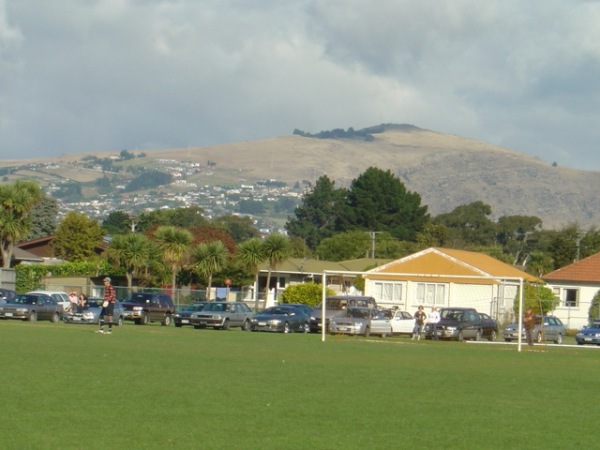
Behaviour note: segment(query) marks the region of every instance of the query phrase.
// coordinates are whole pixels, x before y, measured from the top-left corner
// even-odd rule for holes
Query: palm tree
[[[220,271],[226,265],[229,258],[229,251],[222,241],[217,240],[206,243],[202,243],[195,247],[191,254],[193,263],[192,267],[195,272],[202,276],[206,276],[208,280],[207,287],[207,300],[211,300],[212,277],[214,273]]]
[[[253,238],[241,243],[238,247],[236,258],[242,263],[242,265],[248,268],[252,271],[254,278],[254,284],[255,288],[253,293],[255,305],[255,311],[258,311],[258,297],[257,293],[258,287],[258,265],[266,260],[266,257],[261,239],[257,238]]]
[[[148,238],[142,234],[131,233],[127,234],[114,236],[108,249],[106,254],[109,261],[116,265],[124,268],[127,281],[128,290],[131,291],[133,278],[134,274],[146,268],[152,255],[152,244]]]
[[[265,290],[265,299],[267,298],[272,271],[277,268],[275,267],[287,258],[289,254],[290,247],[288,238],[281,234],[275,233],[268,236],[263,242],[263,249],[266,259],[269,264]]]
[[[161,226],[156,231],[155,238],[162,252],[162,256],[165,263],[170,269],[172,277],[171,285],[174,291],[176,287],[176,278],[178,273],[185,264],[187,260],[189,249],[192,242],[192,234],[187,230],[182,228],[171,226]]]
[[[12,184],[0,185],[0,251],[3,261],[3,268],[10,268],[13,250],[15,242],[26,237],[30,230],[31,225],[29,214],[34,207],[41,202],[42,198],[41,190],[38,184],[29,180],[19,180]]]

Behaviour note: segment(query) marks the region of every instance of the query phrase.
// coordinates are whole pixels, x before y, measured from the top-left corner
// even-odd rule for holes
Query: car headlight
[[[453,332],[457,330],[457,327],[447,326],[449,327],[445,327],[445,328],[447,331],[451,331]]]
[[[29,310],[26,308],[17,308],[16,311],[18,313],[25,313]]]
[[[311,316],[310,319],[311,321],[315,321],[318,320],[315,316]]]

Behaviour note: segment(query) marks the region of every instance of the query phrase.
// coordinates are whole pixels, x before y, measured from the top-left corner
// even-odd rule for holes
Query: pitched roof
[[[275,272],[282,273],[294,273],[317,274],[321,274],[325,271],[339,271],[344,272],[348,271],[361,272],[389,261],[388,259],[372,259],[366,258],[336,262],[302,258],[290,258],[276,265]],[[263,263],[259,265],[259,271],[263,272],[268,270],[268,263]]]
[[[551,281],[571,281],[595,283],[600,283],[600,253],[598,253],[571,264],[563,267],[547,274],[542,277],[544,280]]]
[[[414,280],[434,276],[440,281],[445,276],[480,277],[485,276],[501,278],[522,278],[531,282],[540,282],[541,280],[514,267],[485,254],[471,251],[433,247],[389,263],[370,271],[369,274],[376,275],[387,273],[425,275],[425,277],[414,276]],[[443,281],[449,281],[449,277]]]

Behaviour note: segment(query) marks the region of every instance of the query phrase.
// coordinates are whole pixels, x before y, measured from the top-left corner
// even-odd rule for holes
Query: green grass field
[[[555,449],[595,447],[598,409],[586,407],[594,402],[599,388],[600,352],[594,348],[540,347],[518,353],[515,346],[420,341],[414,342],[405,337],[373,338],[329,337],[325,344],[318,335],[294,335],[168,328],[157,325],[139,326],[128,324],[109,335],[95,335],[93,326],[0,321],[2,347],[0,449],[202,448],[207,449],[326,449],[351,448],[486,449],[523,448]]]

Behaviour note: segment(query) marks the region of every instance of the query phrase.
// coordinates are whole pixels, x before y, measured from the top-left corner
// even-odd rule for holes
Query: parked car
[[[549,341],[553,341],[558,344],[562,343],[564,337],[566,333],[566,329],[561,320],[554,316],[546,316],[536,315],[535,320],[535,325],[533,331],[533,338],[535,342],[541,343]],[[503,337],[506,342],[510,342],[518,339],[518,323],[514,322],[507,326],[503,331]],[[522,341],[526,341],[525,329],[523,325],[522,334]]]
[[[310,318],[311,315],[314,308],[306,304],[300,303],[285,303],[281,305],[289,306],[293,306],[298,308]]]
[[[144,325],[150,322],[160,322],[163,326],[168,326],[172,323],[172,318],[175,313],[175,307],[170,296],[162,293],[142,292],[136,292],[131,294],[127,301],[122,302],[124,310],[124,319],[133,321],[139,325]]]
[[[467,339],[479,341],[483,334],[481,318],[479,314],[474,308],[458,307],[440,308],[440,320],[437,325],[436,330],[437,337],[441,339],[457,340],[461,341]],[[425,324],[425,338],[432,339],[432,330],[431,324]]]
[[[102,304],[104,300],[103,298],[88,298],[87,305],[79,310],[66,312],[63,316],[63,320],[65,323],[76,324],[99,324],[102,310]],[[124,319],[124,309],[120,301],[115,301],[112,323],[118,326],[122,326]]]
[[[413,331],[415,322],[414,318],[411,313],[406,311],[397,310],[395,311],[391,311],[391,320],[392,332],[395,334],[406,334],[411,335]]]
[[[301,308],[293,305],[285,304],[271,307],[259,313],[255,314],[250,323],[250,327],[251,331],[267,331],[287,333],[294,332],[303,332],[307,333],[309,329],[310,314]]]
[[[600,345],[600,320],[593,320],[585,327],[578,331],[575,337],[576,341],[578,345],[591,344]]]
[[[23,294],[16,297],[11,301],[0,306],[0,318],[5,319],[15,319],[26,320],[34,322],[40,319],[45,319],[55,323],[59,322],[63,313],[63,309],[62,305],[49,295],[43,294]]]
[[[190,317],[195,314],[202,310],[207,303],[208,302],[195,302],[186,306],[175,313],[173,317],[173,320],[175,327],[181,327],[185,325],[194,325],[190,321]]]
[[[246,331],[250,329],[250,324],[253,314],[251,309],[244,302],[229,302],[224,301],[220,302],[210,302],[205,305],[203,309],[192,317],[190,319],[195,328],[205,328],[209,327],[217,329],[227,330],[233,327],[239,327]]]
[[[368,336],[371,335],[379,335],[383,337],[392,334],[392,330],[391,319],[382,312],[375,308],[359,307],[349,307],[339,314],[330,319],[328,332],[331,334],[348,334]]]
[[[481,336],[488,339],[490,341],[496,341],[498,335],[499,329],[497,321],[487,314],[483,313],[479,313],[481,321]]]
[[[327,331],[329,322],[331,318],[342,313],[346,308],[355,307],[377,308],[377,303],[373,297],[359,296],[331,296],[326,298],[326,307],[325,326]],[[311,312],[310,320],[309,324],[311,332],[321,332],[322,328],[322,302]]]
[[[14,299],[18,295],[15,291],[3,288],[0,288],[0,305],[5,304],[10,301]]]
[[[35,290],[26,293],[29,294],[42,294],[47,295],[51,297],[60,304],[61,304],[63,308],[63,312],[69,310],[71,306],[71,302],[67,293],[63,291],[45,290]]]

